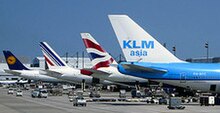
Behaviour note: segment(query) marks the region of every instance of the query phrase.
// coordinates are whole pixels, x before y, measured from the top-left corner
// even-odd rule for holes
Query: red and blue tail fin
[[[109,55],[110,54],[106,52],[94,38],[88,33],[81,33],[81,36],[85,45],[87,52],[88,53],[90,58],[92,62],[93,68],[96,69],[100,68],[101,67],[108,67],[113,63],[117,64],[116,63],[115,60]]]
[[[5,57],[7,64],[10,70],[30,70],[24,66],[13,54],[9,51],[4,50],[3,53]]]
[[[67,66],[67,65],[55,51],[45,42],[40,42],[40,46],[42,50],[43,54],[45,58],[46,63],[47,61],[48,67],[54,67]]]

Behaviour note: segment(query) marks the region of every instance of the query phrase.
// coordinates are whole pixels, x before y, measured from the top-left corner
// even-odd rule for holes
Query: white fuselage
[[[80,70],[79,69],[75,69],[70,67],[58,67],[60,68],[48,69],[51,71],[56,72],[61,74],[51,74],[48,76],[54,77],[58,79],[59,79],[70,82],[79,84],[83,82],[83,81],[87,84],[92,84],[93,82],[93,77],[91,76],[81,74]],[[100,83],[105,84],[113,84],[112,82],[105,80],[101,80]]]
[[[24,78],[31,80],[37,81],[52,82],[63,82],[63,81],[56,78],[45,75],[40,74],[40,70],[10,70],[16,72],[20,73],[22,74],[18,74],[16,75],[21,77]]]
[[[97,69],[100,71],[101,71],[111,74],[106,76],[105,75],[93,74],[92,76],[102,79],[111,81],[115,82],[126,83],[135,83],[137,82],[142,83],[146,83],[149,81],[146,79],[141,78],[128,75],[120,73],[116,67],[111,66],[109,67],[104,67]]]

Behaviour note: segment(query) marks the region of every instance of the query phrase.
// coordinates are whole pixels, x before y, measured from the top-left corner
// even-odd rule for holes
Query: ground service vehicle
[[[8,91],[8,94],[13,94],[14,91],[11,87]]]
[[[32,91],[31,95],[33,98],[38,97],[40,92],[39,93],[39,89],[36,89]]]
[[[82,106],[86,106],[86,100],[82,97],[76,97],[74,98],[73,99],[73,106],[77,106],[81,105]]]
[[[39,96],[37,97],[42,98],[47,98],[48,97],[48,93],[46,89],[41,89],[39,92]]]
[[[23,96],[23,94],[22,90],[18,90],[17,89],[16,96]]]

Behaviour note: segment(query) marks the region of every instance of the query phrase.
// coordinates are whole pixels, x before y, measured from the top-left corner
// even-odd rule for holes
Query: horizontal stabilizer
[[[14,70],[12,70],[4,69],[5,72],[13,75],[21,75],[21,72]]]
[[[158,74],[156,73],[161,74],[168,72],[167,71],[167,70],[160,69],[156,69],[149,67],[140,66],[132,64],[121,64],[125,70],[129,71],[138,72],[151,73]]]
[[[117,82],[113,82],[114,84],[124,86],[132,88],[137,88],[133,85],[129,85],[122,83]]]

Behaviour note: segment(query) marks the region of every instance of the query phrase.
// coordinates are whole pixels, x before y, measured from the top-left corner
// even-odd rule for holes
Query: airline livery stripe
[[[52,66],[54,66],[54,64],[48,59],[46,55],[44,55],[46,62],[47,62]]]
[[[97,58],[92,60],[92,64],[95,65],[100,62],[103,62],[108,60],[112,58],[109,54],[108,56],[102,57],[104,58]]]
[[[88,33],[81,33],[82,40],[83,39],[88,39],[94,43],[98,45],[100,44]]]
[[[43,43],[41,43],[42,45],[46,50],[46,52],[47,50],[50,55],[51,53],[51,55],[61,66],[65,66],[61,60],[60,62],[60,60],[48,47]]]
[[[190,79],[180,80],[180,78],[156,78],[150,77],[152,78],[148,77],[142,77],[147,79],[158,80],[173,80],[185,82],[190,81],[219,81],[220,79]],[[143,76],[134,76],[137,77],[141,77]]]
[[[51,51],[43,42],[42,44],[48,52],[50,55],[51,53],[51,55],[56,61],[57,62],[62,66],[64,66],[64,63]]]
[[[86,48],[86,51],[89,53],[95,53],[101,56],[107,56],[109,54],[106,52],[102,52],[96,49],[92,48]]]
[[[102,56],[95,53],[88,53],[91,59],[100,58],[102,58],[106,56]]]
[[[45,56],[49,57],[48,61],[49,60],[52,62],[54,62],[52,63],[58,66],[60,66],[60,64],[59,63],[54,60],[56,59],[51,58],[50,54],[46,53],[48,52],[44,50],[43,51],[45,55]]]
[[[97,69],[101,67],[109,67],[109,66],[113,61],[112,57],[111,59],[110,59],[106,61],[97,63],[94,67],[93,65],[93,69]]]
[[[47,56],[54,62],[52,63],[54,63],[58,66],[62,66],[51,56],[52,55],[47,52],[49,51],[46,51],[44,47],[41,45],[40,45],[43,51],[46,55]]]
[[[84,45],[85,43],[86,48],[94,48],[102,52],[105,52],[105,50],[104,50],[100,47],[101,46],[94,43],[90,40],[86,39],[83,39]]]

